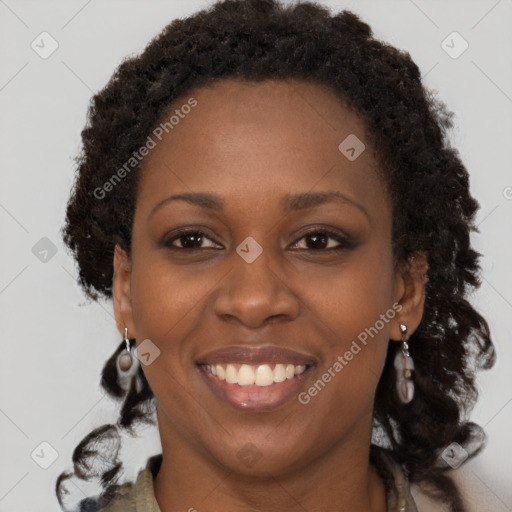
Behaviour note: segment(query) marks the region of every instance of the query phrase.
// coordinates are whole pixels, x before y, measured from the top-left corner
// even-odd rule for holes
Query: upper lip
[[[235,363],[246,364],[287,363],[297,365],[312,365],[316,363],[315,358],[292,350],[272,345],[256,346],[233,345],[211,351],[198,358],[197,364],[220,364]]]

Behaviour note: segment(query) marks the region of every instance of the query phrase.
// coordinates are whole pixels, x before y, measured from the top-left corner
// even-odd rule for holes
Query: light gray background
[[[0,0],[0,137],[2,141],[0,203],[1,248],[0,289],[1,340],[0,379],[0,512],[23,512],[60,510],[53,491],[57,474],[71,467],[71,453],[78,442],[95,427],[117,419],[117,408],[98,388],[101,366],[121,341],[115,327],[110,303],[88,303],[76,283],[76,271],[73,260],[66,254],[59,234],[73,177],[73,158],[78,152],[87,106],[91,95],[103,87],[124,56],[139,51],[173,18],[185,16],[207,5],[206,1],[105,1],[52,1]],[[512,328],[512,175],[510,164],[512,125],[512,70],[509,63],[512,47],[512,1],[427,1],[423,0],[366,1],[353,2],[322,1],[337,11],[345,7],[358,12],[380,38],[411,53],[429,87],[436,89],[456,116],[457,127],[451,136],[471,174],[472,190],[482,206],[477,218],[482,233],[474,236],[475,247],[483,254],[483,286],[472,298],[489,320],[499,359],[493,371],[480,374],[481,397],[471,417],[485,427],[490,439],[485,452],[464,467],[464,480],[498,512],[512,510],[512,480],[510,476],[512,409],[511,346]],[[149,455],[159,452],[160,445],[156,429],[146,429],[141,438],[126,445],[124,457],[127,462],[126,479],[133,479]],[[48,59],[42,59],[30,46],[43,30],[49,32],[60,46]],[[455,30],[469,43],[469,48],[455,60],[442,49],[441,42]],[[45,236],[55,245],[58,252],[43,263],[31,250]],[[30,456],[35,449],[41,463],[50,462],[51,451],[41,443],[48,442],[59,456],[44,470]]]

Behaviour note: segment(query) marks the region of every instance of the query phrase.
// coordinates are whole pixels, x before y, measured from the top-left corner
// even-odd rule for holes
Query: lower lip
[[[308,365],[303,373],[279,383],[274,383],[269,386],[240,386],[237,384],[231,384],[218,378],[208,371],[204,365],[198,365],[200,372],[209,387],[217,397],[226,402],[233,407],[240,410],[249,411],[269,411],[279,407],[298,395],[304,383],[305,378],[307,378],[313,367]]]

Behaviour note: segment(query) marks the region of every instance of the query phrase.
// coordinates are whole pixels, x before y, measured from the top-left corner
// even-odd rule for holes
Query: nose
[[[215,297],[214,310],[215,314],[227,321],[237,320],[249,328],[255,329],[275,319],[279,318],[284,321],[293,320],[299,314],[300,302],[298,298],[293,292],[293,286],[285,281],[284,272],[279,272],[278,264],[271,264],[264,251],[253,263],[246,262],[238,254],[234,254],[232,271],[221,281],[221,285]]]

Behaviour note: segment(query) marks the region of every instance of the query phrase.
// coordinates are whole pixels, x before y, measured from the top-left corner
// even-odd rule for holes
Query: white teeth
[[[282,364],[276,364],[273,374],[274,378],[274,382],[278,383],[283,381],[286,380],[286,375],[285,366]]]
[[[295,375],[298,375],[304,372],[306,368],[306,366],[304,365],[299,365],[295,367]]]
[[[226,382],[231,383],[229,384],[234,384],[238,382],[238,373],[236,369],[233,364],[228,364],[226,368],[225,377]]]
[[[254,385],[264,387],[290,379],[303,373],[306,369],[306,365],[278,364],[272,369],[271,365],[267,364],[254,365],[242,364],[229,364],[225,365],[218,364],[216,365],[208,365],[208,369],[212,374],[217,376],[220,380],[224,380],[230,384],[237,384],[241,386],[250,386]]]
[[[251,366],[244,364],[240,368],[238,374],[238,384],[242,386],[247,385],[253,385],[255,380],[255,373]]]
[[[274,381],[273,377],[273,373],[269,365],[265,364],[257,367],[255,378],[255,384],[258,386],[267,386],[271,385]]]
[[[225,380],[225,371],[222,365],[216,365],[216,370],[218,378],[222,380]]]

